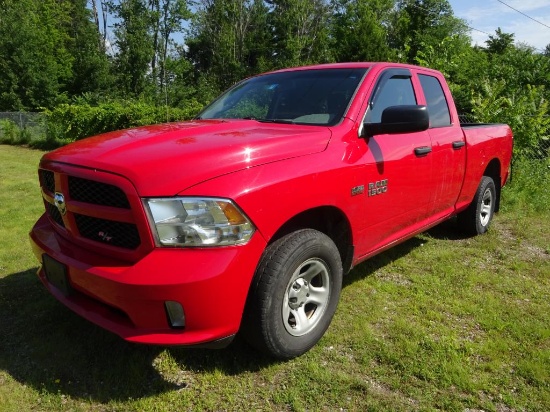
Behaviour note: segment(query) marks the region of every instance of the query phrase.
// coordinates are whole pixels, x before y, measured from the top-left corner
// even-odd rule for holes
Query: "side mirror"
[[[382,114],[380,123],[363,123],[363,129],[362,136],[365,137],[381,134],[390,134],[409,133],[427,130],[429,127],[429,114],[426,106],[422,105],[401,105],[399,106],[391,106],[385,109]]]

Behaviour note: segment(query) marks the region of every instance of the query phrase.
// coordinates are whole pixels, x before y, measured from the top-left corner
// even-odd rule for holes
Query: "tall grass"
[[[513,163],[511,180],[503,192],[504,200],[502,203],[504,210],[511,210],[522,211],[526,213],[542,213],[550,211],[550,159],[542,159],[516,158]]]

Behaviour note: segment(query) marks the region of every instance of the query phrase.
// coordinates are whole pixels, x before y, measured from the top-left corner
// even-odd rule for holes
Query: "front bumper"
[[[69,308],[84,318],[132,342],[167,345],[219,346],[230,341],[239,328],[249,287],[257,264],[267,244],[257,231],[245,246],[185,249],[171,249],[157,248],[133,264],[95,253],[70,243],[55,232],[44,214],[29,233],[33,252],[41,263],[44,253],[64,265],[71,291],[67,295],[47,280],[43,266],[38,271],[39,278],[53,296]],[[185,326],[182,330],[170,328],[165,308],[165,301],[176,301],[182,305],[185,313]]]

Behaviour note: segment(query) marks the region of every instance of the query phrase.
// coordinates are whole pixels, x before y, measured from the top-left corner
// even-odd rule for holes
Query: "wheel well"
[[[353,257],[353,248],[351,228],[350,224],[346,216],[340,209],[330,206],[325,206],[308,210],[300,213],[289,220],[278,230],[270,240],[270,243],[296,230],[308,228],[317,230],[329,236],[335,243],[339,251],[342,261],[344,273],[347,273],[351,268]]]
[[[500,163],[498,159],[492,159],[485,170],[484,175],[492,178],[495,184],[496,192],[497,192],[495,208],[495,212],[498,212],[500,207],[501,182],[501,167]]]

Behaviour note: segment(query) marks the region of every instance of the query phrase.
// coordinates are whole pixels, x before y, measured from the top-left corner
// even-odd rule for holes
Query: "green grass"
[[[536,200],[548,197],[548,171],[540,174],[523,173],[503,193],[503,209],[486,235],[466,239],[457,234],[452,220],[356,267],[345,280],[340,304],[330,329],[318,345],[302,357],[285,363],[273,362],[239,341],[226,349],[217,351],[132,345],[72,314],[47,293],[34,274],[38,265],[30,251],[26,233],[43,210],[35,170],[42,152],[0,145],[0,411],[61,411],[290,410],[424,411],[429,410],[463,411],[550,411],[550,212],[547,205]]]

